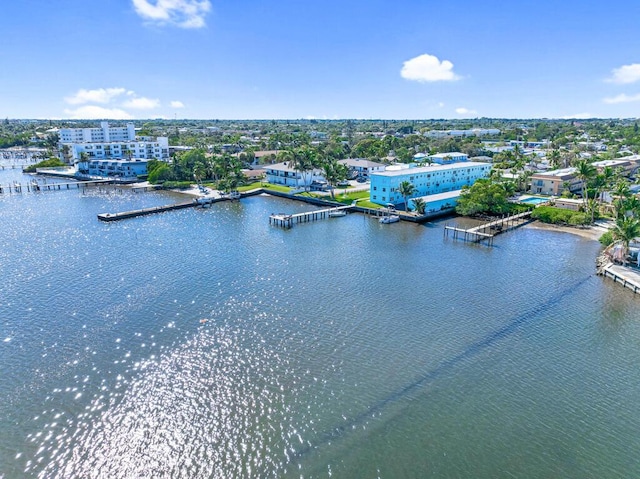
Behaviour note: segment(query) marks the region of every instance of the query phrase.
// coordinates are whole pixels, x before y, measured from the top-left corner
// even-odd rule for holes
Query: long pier
[[[454,239],[463,239],[463,240],[477,243],[486,240],[489,245],[493,245],[493,238],[499,234],[514,229],[530,222],[531,220],[531,211],[497,219],[472,228],[466,229],[445,225],[444,234],[448,238],[450,231]]]
[[[35,163],[26,163],[24,164],[0,164],[0,169],[4,170],[7,169],[23,169],[26,167],[31,166]]]
[[[301,213],[293,214],[289,214],[279,213],[270,215],[269,219],[269,223],[287,228],[291,228],[294,223],[300,223],[318,220],[328,217],[331,212],[347,211],[353,208],[353,205],[347,205],[345,206],[333,207]]]
[[[232,201],[240,198],[235,196],[224,195],[214,197],[212,196],[195,198],[191,201],[159,206],[140,209],[116,213],[101,213],[97,215],[98,219],[105,222],[112,222],[142,216],[169,211],[183,209],[193,207],[200,207],[204,208],[218,202],[225,201]],[[254,195],[253,192],[248,192],[239,196],[241,197]]]
[[[34,181],[24,184],[16,182],[5,185],[0,185],[0,194],[9,193],[23,193],[24,191],[31,192],[53,191],[60,190],[68,190],[74,187],[78,189],[99,184],[113,183],[113,180],[95,180],[81,181],[65,182],[41,183],[34,180]]]
[[[98,219],[105,222],[110,222],[147,215],[169,211],[199,206],[196,201],[186,202],[147,208],[116,213],[102,213],[97,215]]]

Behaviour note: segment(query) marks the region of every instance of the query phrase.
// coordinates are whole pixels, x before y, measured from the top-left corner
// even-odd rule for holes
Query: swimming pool
[[[520,199],[519,202],[521,203],[538,205],[538,204],[546,202],[550,200],[548,198],[538,197],[527,197],[529,198]]]

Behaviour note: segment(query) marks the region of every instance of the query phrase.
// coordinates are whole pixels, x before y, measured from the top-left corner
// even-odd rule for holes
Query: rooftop
[[[432,165],[410,168],[406,168],[398,170],[388,170],[381,172],[377,172],[371,173],[371,176],[386,176],[390,177],[397,176],[403,176],[409,174],[416,174],[432,172],[447,171],[459,169],[463,169],[480,166],[484,168],[492,166],[490,164],[481,162],[461,162],[445,165]]]
[[[558,177],[558,178],[574,176],[576,171],[576,167],[568,167],[570,168],[559,169],[545,172],[535,173],[532,177]]]

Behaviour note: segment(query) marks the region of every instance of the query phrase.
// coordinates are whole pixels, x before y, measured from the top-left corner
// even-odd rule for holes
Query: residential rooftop
[[[478,162],[463,162],[459,163],[455,163],[446,165],[432,165],[409,168],[404,168],[396,170],[390,170],[388,169],[384,171],[371,173],[372,176],[386,176],[390,177],[407,175],[408,173],[415,174],[454,170],[459,169],[465,169],[478,166],[487,167],[488,163]]]

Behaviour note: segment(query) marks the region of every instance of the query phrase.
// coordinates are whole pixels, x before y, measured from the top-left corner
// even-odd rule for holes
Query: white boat
[[[204,206],[213,204],[215,202],[215,198],[211,197],[201,197],[194,200],[197,205]]]
[[[400,217],[397,215],[392,214],[388,216],[384,216],[379,219],[379,223],[384,224],[394,223],[400,221]]]
[[[329,211],[328,216],[331,217],[343,217],[347,215],[347,212],[344,210],[331,210],[333,211]]]

